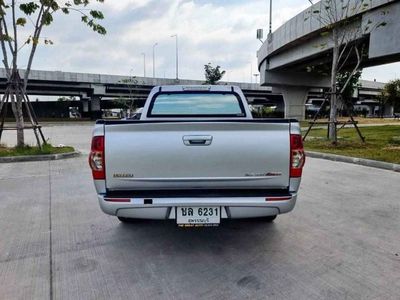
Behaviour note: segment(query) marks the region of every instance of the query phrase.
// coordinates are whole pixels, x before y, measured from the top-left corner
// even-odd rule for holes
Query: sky
[[[153,68],[153,44],[158,43],[155,47],[155,62],[156,78],[175,78],[175,39],[174,34],[178,34],[179,56],[179,78],[204,80],[204,64],[211,63],[220,67],[227,72],[224,81],[255,82],[254,74],[258,73],[256,53],[262,43],[256,39],[256,29],[261,28],[267,33],[269,10],[269,0],[219,0],[214,1],[204,0],[105,0],[104,4],[91,5],[103,11],[105,19],[102,23],[108,31],[107,35],[100,36],[80,22],[80,14],[72,13],[67,16],[56,14],[54,23],[43,31],[42,36],[55,42],[52,46],[40,45],[32,69],[120,75],[144,76],[144,52],[146,60],[146,76],[152,76]],[[310,3],[306,0],[275,1],[273,9],[273,30],[306,8]],[[381,81],[385,82],[400,76],[400,63],[364,69],[363,75],[364,79]],[[21,49],[21,54],[26,56],[28,48]],[[22,59],[19,63],[22,68],[26,62]],[[29,23],[24,30],[28,35]]]

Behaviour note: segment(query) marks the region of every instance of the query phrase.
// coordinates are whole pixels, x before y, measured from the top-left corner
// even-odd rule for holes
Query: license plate
[[[209,226],[218,225],[220,222],[221,207],[176,207],[176,219],[178,225],[199,226]]]

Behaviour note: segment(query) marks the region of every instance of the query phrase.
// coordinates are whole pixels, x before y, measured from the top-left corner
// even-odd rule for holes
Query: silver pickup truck
[[[212,226],[220,223],[220,219],[262,217],[267,221],[273,221],[277,215],[291,211],[295,204],[305,158],[299,124],[296,120],[282,119],[253,119],[246,100],[241,90],[235,86],[160,86],[153,88],[147,99],[139,120],[97,120],[94,130],[89,161],[101,209],[108,214],[117,216],[122,223],[136,219],[172,219],[182,226]]]

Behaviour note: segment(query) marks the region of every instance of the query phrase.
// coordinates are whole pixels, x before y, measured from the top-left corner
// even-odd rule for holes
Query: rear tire
[[[274,216],[268,216],[264,218],[265,221],[269,223],[273,222],[277,217],[277,215],[272,215]]]
[[[124,217],[116,217],[118,218],[120,222],[125,223],[132,223],[133,221],[133,219]]]

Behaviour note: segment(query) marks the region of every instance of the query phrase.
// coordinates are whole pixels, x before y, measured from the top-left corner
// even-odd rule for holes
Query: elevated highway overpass
[[[151,88],[157,85],[169,85],[178,83],[175,79],[168,79],[136,77],[137,83],[135,86],[123,82],[133,77],[127,76],[97,74],[64,72],[58,71],[43,71],[33,70],[28,83],[28,92],[31,97],[31,101],[35,99],[35,96],[72,96],[79,97],[82,107],[83,116],[87,117],[98,118],[102,112],[100,110],[113,107],[111,101],[106,101],[130,96],[136,100],[138,106],[142,106]],[[297,110],[304,110],[304,103],[298,104],[302,107],[289,107],[297,104],[292,101],[286,101],[283,105],[283,97],[281,91],[276,91],[272,92],[272,87],[255,84],[231,82],[222,82],[222,84],[231,84],[239,86],[243,91],[249,103],[274,103],[278,104],[279,110],[292,111]],[[370,81],[362,81],[357,93],[361,97],[376,97],[380,92],[384,84]],[[4,93],[6,82],[5,70],[0,68],[0,94]],[[321,89],[317,88],[308,89],[307,97],[320,97],[321,93]],[[179,80],[178,84],[198,85],[204,82],[197,80]]]
[[[313,12],[324,12],[322,5],[326,2],[320,1],[291,19],[269,35],[257,53],[261,85],[273,87],[273,92],[282,93],[285,101],[285,117],[304,119],[304,105],[310,88],[328,88],[330,84],[330,71],[332,63],[332,54],[333,42],[330,34],[326,34],[325,26]],[[369,67],[393,62],[400,61],[400,1],[394,0],[371,0],[365,1],[366,5],[361,9],[348,14],[345,25],[341,27],[344,32],[359,29],[352,37],[351,43],[359,42],[366,46],[361,67]],[[350,68],[356,64],[353,56],[346,61],[346,67]],[[352,0],[350,5],[354,6],[357,0]],[[343,1],[337,1],[338,4],[343,5]],[[373,26],[373,24],[382,24],[382,26]],[[339,11],[344,8],[338,7]],[[337,25],[332,23],[331,26]]]
[[[57,71],[48,71],[32,70],[30,76],[27,89],[29,95],[64,96],[78,96],[82,104],[85,115],[95,118],[101,116],[102,100],[111,99],[117,99],[121,97],[130,97],[135,99],[139,106],[143,103],[152,88],[158,85],[171,85],[175,84],[190,85],[200,85],[205,82],[199,80],[171,79],[154,78],[142,77],[134,77],[137,83],[131,84],[133,77],[129,76],[65,72]],[[229,84],[239,86],[243,91],[249,102],[251,102],[255,99],[265,99],[265,101],[282,101],[282,94],[272,94],[272,87],[267,87],[256,84],[233,82],[221,82],[221,84]],[[0,94],[4,93],[7,81],[5,69],[0,68]],[[20,75],[23,76],[25,70],[20,70]]]

